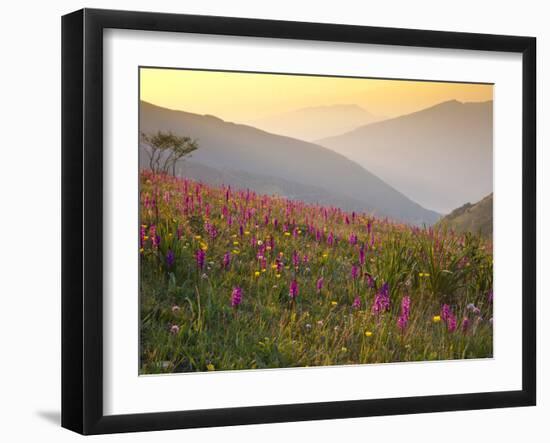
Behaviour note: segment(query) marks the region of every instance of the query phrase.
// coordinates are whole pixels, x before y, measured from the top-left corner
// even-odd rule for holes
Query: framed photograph
[[[62,17],[62,426],[83,434],[93,434],[536,405],[535,271],[536,247],[535,38],[219,17],[83,9]]]

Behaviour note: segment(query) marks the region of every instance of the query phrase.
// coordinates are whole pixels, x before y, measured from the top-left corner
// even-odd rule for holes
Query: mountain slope
[[[447,212],[467,201],[477,201],[492,191],[492,145],[493,141],[492,126],[492,101],[479,103],[461,103],[457,101],[449,101],[414,113],[365,126],[339,136],[322,139],[317,142],[355,161],[410,198],[424,206],[442,212]]]
[[[303,140],[311,141],[343,133],[354,129],[363,125],[384,119],[374,115],[357,105],[332,105],[330,106],[308,107],[290,112],[276,115],[253,121],[247,122],[252,126],[276,134],[284,135]]]
[[[453,229],[458,232],[466,232],[479,233],[483,236],[487,237],[492,235],[493,229],[493,195],[492,193],[487,196],[475,204],[467,203],[451,212],[440,220],[437,224],[442,226],[446,226]]]
[[[176,175],[204,182],[214,186],[228,185],[236,189],[252,189],[256,192],[261,194],[285,196],[290,199],[318,203],[322,203],[327,206],[335,206],[343,208],[351,208],[351,210],[360,210],[364,207],[364,203],[344,195],[339,195],[318,186],[307,185],[271,176],[262,176],[252,173],[224,168],[218,169],[204,165],[191,159],[178,164]]]
[[[306,196],[305,201],[316,203],[323,203],[325,196],[343,209],[370,212],[415,224],[432,224],[440,217],[437,213],[427,210],[409,199],[360,166],[341,155],[323,147],[291,138],[274,135],[252,127],[225,122],[213,116],[205,116],[162,108],[142,101],[140,108],[140,130],[149,133],[161,130],[189,136],[198,139],[199,149],[193,154],[191,162],[216,170],[219,174],[236,173],[244,180],[243,185],[257,190],[257,179],[264,180],[267,185],[271,179],[273,184],[292,183],[294,187],[301,185],[306,189],[316,188],[315,196],[307,197],[308,191],[301,192]],[[144,167],[146,158],[145,147],[142,146],[140,158]],[[246,179],[246,174],[255,176],[254,180]]]

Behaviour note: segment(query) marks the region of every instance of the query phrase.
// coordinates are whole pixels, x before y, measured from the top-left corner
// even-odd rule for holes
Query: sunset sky
[[[247,122],[308,107],[348,104],[357,104],[376,116],[392,117],[416,111],[444,101],[455,99],[461,101],[485,101],[493,99],[493,86],[485,84],[471,84],[353,78],[217,72],[172,69],[140,68],[140,99],[163,107],[201,114],[211,114],[228,121]]]

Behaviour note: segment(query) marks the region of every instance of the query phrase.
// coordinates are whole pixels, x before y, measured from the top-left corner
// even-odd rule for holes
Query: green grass
[[[477,236],[456,234],[442,230],[420,229],[361,214],[347,214],[335,208],[325,208],[241,191],[213,188],[190,181],[141,172],[140,318],[141,373],[163,373],[193,371],[316,366],[492,357],[492,305],[487,296],[492,289],[492,254],[489,243]],[[377,315],[372,312],[373,300],[385,282],[389,285],[390,310]],[[458,322],[457,330],[449,331],[445,320],[436,321],[444,303],[450,306]],[[404,330],[397,327],[403,296],[411,298],[410,318]],[[231,294],[234,287],[243,288],[242,304],[232,308]],[[290,282],[296,279],[300,292],[294,300],[289,295]],[[199,270],[195,255],[201,249],[205,251],[204,268]],[[227,252],[231,253],[231,265],[225,269],[221,261]],[[360,276],[354,280],[351,274],[352,265],[360,266]],[[291,262],[294,251],[301,257],[297,267]],[[360,265],[359,249],[365,245],[364,263]],[[324,280],[322,291],[317,291],[316,283],[321,276]],[[332,246],[326,241],[331,232],[337,239]],[[352,307],[355,297],[360,297],[361,308]],[[464,332],[461,324],[465,316],[470,323]],[[375,287],[370,287],[366,273],[373,277]],[[351,234],[358,236],[357,244],[348,240]],[[282,268],[276,269],[276,259],[282,260]],[[273,239],[274,248],[266,248]]]

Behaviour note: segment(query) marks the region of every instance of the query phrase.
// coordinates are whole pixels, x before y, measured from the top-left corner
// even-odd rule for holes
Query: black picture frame
[[[62,426],[82,434],[95,434],[294,421],[525,406],[536,405],[536,103],[536,38],[526,37],[402,29],[173,14],[83,9],[64,16],[62,20]],[[103,146],[103,31],[108,28],[307,40],[508,52],[521,54],[523,70],[522,127],[523,184],[522,283],[522,390],[478,393],[263,406],[106,416],[103,412],[102,272],[103,264]]]

